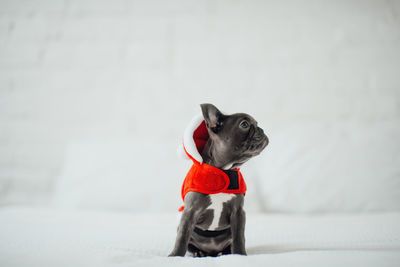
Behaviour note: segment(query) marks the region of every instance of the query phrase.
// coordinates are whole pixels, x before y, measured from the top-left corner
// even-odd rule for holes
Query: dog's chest
[[[213,218],[208,230],[215,230],[218,228],[222,213],[224,208],[224,204],[229,202],[230,201],[236,196],[235,194],[219,193],[217,194],[211,194],[209,195],[211,204],[207,207],[207,210],[213,210]]]

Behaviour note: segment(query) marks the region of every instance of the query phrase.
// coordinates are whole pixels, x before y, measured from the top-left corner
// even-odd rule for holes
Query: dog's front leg
[[[242,207],[238,207],[240,208],[234,210],[231,215],[231,225],[232,239],[232,243],[231,250],[232,254],[236,254],[247,255],[245,248],[245,238],[244,233],[246,217],[245,219],[245,213]]]
[[[178,230],[175,246],[173,250],[169,256],[184,256],[186,253],[191,235],[200,215],[209,204],[209,197],[205,194],[191,191],[186,194],[184,201],[184,208]]]
[[[184,211],[183,211],[180,223],[178,229],[177,237],[175,242],[175,246],[173,250],[170,254],[169,256],[185,256],[190,238],[194,228],[196,220],[197,215],[196,217],[197,212],[192,208],[189,208],[185,207]]]

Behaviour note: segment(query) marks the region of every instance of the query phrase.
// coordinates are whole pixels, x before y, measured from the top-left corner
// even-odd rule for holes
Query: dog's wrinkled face
[[[237,168],[252,157],[258,155],[267,145],[269,141],[263,130],[257,125],[257,121],[249,115],[244,113],[238,113],[230,115],[223,115],[216,107],[211,104],[202,104],[201,106],[203,114],[211,140],[208,150],[209,155],[216,166],[225,169]]]

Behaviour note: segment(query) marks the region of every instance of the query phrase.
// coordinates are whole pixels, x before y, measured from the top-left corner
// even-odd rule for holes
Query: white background
[[[199,110],[199,103],[211,102],[227,113],[246,112],[253,115],[271,139],[264,153],[242,168],[248,187],[246,199],[247,209],[257,211],[311,212],[400,210],[400,5],[398,1],[204,1],[54,0],[10,1],[0,0],[0,205],[54,205],[58,207],[138,211],[172,211],[180,206],[180,187],[190,163],[176,157],[175,152],[187,123]]]

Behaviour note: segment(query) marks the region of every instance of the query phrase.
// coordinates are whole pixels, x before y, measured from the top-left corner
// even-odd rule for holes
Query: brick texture
[[[152,160],[168,162],[172,169],[159,173],[170,178],[160,185],[160,191],[165,188],[176,190],[174,168],[181,168],[179,160],[172,160],[184,126],[194,113],[199,112],[198,103],[212,102],[225,108],[228,112],[243,111],[251,113],[263,123],[274,121],[286,122],[302,120],[329,121],[348,119],[371,122],[400,120],[400,1],[240,1],[180,0],[168,1],[90,0],[0,0],[0,203],[45,203],[52,197],[58,177],[62,174],[68,144],[84,140],[118,140],[123,138],[136,142],[161,145],[160,149],[171,152],[154,155]]]

